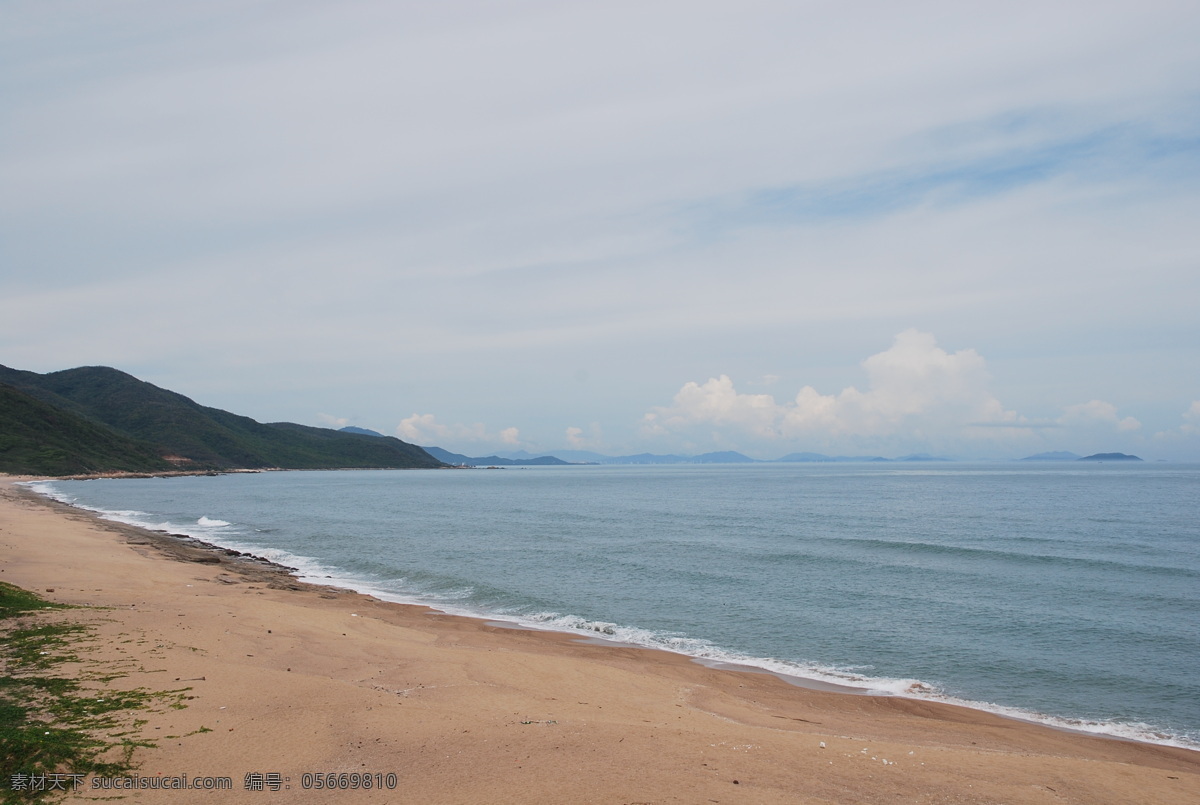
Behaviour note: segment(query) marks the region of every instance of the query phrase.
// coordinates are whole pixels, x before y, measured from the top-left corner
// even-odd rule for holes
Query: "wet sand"
[[[767,674],[706,667],[674,654],[580,640],[570,635],[513,629],[296,581],[277,566],[108,521],[43,499],[0,478],[0,579],[59,602],[90,607],[66,611],[70,618],[92,625],[100,639],[78,647],[82,661],[122,672],[112,688],[190,689],[186,708],[146,713],[138,735],[157,745],[134,752],[138,775],[230,777],[232,791],[136,791],[124,800],[137,802],[498,803],[1200,803],[1200,752],[1071,733],[948,704],[802,688]],[[304,774],[395,774],[395,789],[306,791]],[[280,790],[246,790],[246,774],[279,774]],[[71,799],[109,797],[122,792],[79,789]]]

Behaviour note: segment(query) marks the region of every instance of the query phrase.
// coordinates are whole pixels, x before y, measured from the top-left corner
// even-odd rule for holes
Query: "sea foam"
[[[358,544],[341,537],[331,543],[326,536],[300,548],[285,549],[271,543],[276,537],[274,527],[240,525],[237,511],[226,512],[219,501],[200,504],[192,515],[165,517],[115,505],[107,509],[85,505],[52,483],[38,482],[28,486],[56,500],[89,509],[109,519],[200,539],[218,546],[250,553],[292,568],[301,580],[356,590],[392,602],[428,606],[447,613],[501,622],[523,628],[563,632],[586,638],[673,652],[709,664],[756,669],[796,680],[809,680],[851,689],[870,695],[890,695],[956,704],[1064,729],[1200,750],[1192,735],[1176,733],[1140,721],[1069,718],[1036,710],[952,695],[940,684],[928,680],[884,675],[871,665],[835,665],[769,656],[729,649],[718,642],[697,637],[700,628],[687,633],[635,625],[640,615],[627,620],[589,617],[530,603],[529,599],[511,600],[464,579],[431,578],[428,564],[419,564],[407,557],[413,543],[392,547],[383,543],[362,543],[376,555],[387,555],[389,563],[377,571],[351,570],[338,556],[349,556],[344,547]],[[842,559],[829,553],[834,549],[858,552],[846,556],[858,573],[868,560],[883,568],[883,556],[920,551],[934,558],[904,565],[923,569],[939,557],[951,557],[945,572],[960,574],[1031,566],[1040,573],[1044,567],[1080,568],[1082,575],[1113,571],[1125,566],[1106,561],[1060,561],[1049,563],[996,548],[997,538],[971,543],[912,548],[911,541],[928,538],[923,530],[908,538],[910,542],[898,545],[894,534],[885,539],[848,534],[836,540],[824,532],[802,544],[785,543],[782,553],[767,541],[760,544],[773,550],[770,561],[778,565],[786,552],[788,566],[818,568]],[[431,535],[424,544],[453,558],[453,565],[472,558],[470,553],[449,553],[460,549]],[[496,502],[489,502],[485,511],[488,519],[479,519],[473,527],[482,540],[492,520],[503,522],[502,512],[495,511]],[[438,482],[466,483],[480,477],[493,484],[503,480],[502,476],[430,475]],[[503,542],[495,543],[510,551],[508,540],[523,538],[513,528],[519,522],[528,530],[533,526],[510,516]],[[587,567],[589,575],[618,565],[607,548],[600,563]],[[322,526],[325,530],[342,528],[357,532],[366,526],[351,521],[344,525],[333,519]],[[152,500],[117,496],[109,499],[153,509]],[[852,602],[850,592],[842,590],[837,598],[826,594],[825,599]],[[347,484],[361,475],[331,476],[329,480]],[[469,512],[456,512],[457,528],[464,529]],[[712,543],[707,532],[698,545],[724,547],[724,542]],[[662,557],[668,567],[683,557],[673,554]],[[286,478],[270,478],[264,480],[285,489]],[[266,510],[264,522],[276,524],[274,510]],[[1088,552],[1097,549],[1096,537],[1089,533]],[[638,551],[653,554],[654,547],[638,543]],[[314,481],[316,473],[296,477],[304,481]],[[370,480],[386,481],[384,473],[370,476]],[[108,482],[98,489],[112,490],[117,482]],[[622,494],[641,492],[644,484]],[[838,576],[829,576],[831,584],[841,582]],[[626,560],[622,568],[638,566]],[[419,475],[422,484],[434,483]],[[313,509],[324,518],[325,510]],[[997,491],[989,488],[989,500]],[[1088,479],[1092,474],[1074,473]],[[1045,540],[1040,532],[1036,544]],[[940,477],[926,472],[922,477]],[[1016,535],[1015,540],[1033,539]],[[1134,563],[1146,561],[1135,556]]]

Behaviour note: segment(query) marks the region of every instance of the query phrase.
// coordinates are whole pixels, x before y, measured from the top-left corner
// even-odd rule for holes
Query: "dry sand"
[[[233,791],[130,791],[124,801],[187,803],[1088,803],[1200,803],[1200,753],[1059,731],[960,707],[891,697],[849,695],[800,688],[765,674],[710,669],[670,653],[585,643],[570,636],[517,630],[298,582],[276,569],[101,520],[32,495],[0,479],[0,579],[63,603],[105,608],[68,610],[68,617],[94,625],[101,639],[82,647],[86,661],[126,672],[112,687],[190,688],[188,707],[147,714],[140,736],[157,744],[134,754],[140,775],[229,776]],[[396,789],[319,791],[303,789],[304,773],[395,773]],[[279,774],[287,789],[245,790],[246,773]],[[80,791],[71,798],[109,797],[118,792]]]

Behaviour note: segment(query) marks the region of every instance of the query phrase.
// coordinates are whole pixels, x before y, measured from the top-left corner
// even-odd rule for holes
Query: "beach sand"
[[[0,580],[37,592],[49,600],[92,608],[66,610],[65,617],[92,625],[100,639],[77,649],[86,662],[125,673],[112,688],[190,689],[187,707],[141,714],[140,737],[157,745],[134,753],[139,775],[230,777],[233,791],[136,791],[125,802],[506,803],[1200,803],[1200,752],[1077,734],[940,703],[804,689],[766,674],[710,669],[677,654],[584,642],[569,635],[518,630],[295,581],[275,568],[117,524],[36,497],[0,479]],[[303,789],[304,773],[395,774],[395,789],[319,791]],[[245,790],[247,773],[278,774],[286,789]],[[79,790],[70,799],[109,797],[122,792]]]

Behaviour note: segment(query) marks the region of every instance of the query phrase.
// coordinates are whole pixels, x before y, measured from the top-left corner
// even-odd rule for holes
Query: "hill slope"
[[[66,410],[54,407],[10,386],[0,384],[0,472],[19,474],[52,475],[80,474],[103,471],[151,472],[175,469],[151,445],[139,442]]]
[[[203,406],[184,396],[107,367],[83,367],[43,375],[0,367],[0,381],[55,409],[100,426],[130,440],[152,446],[158,456],[170,456],[180,469],[279,468],[297,469],[342,468],[433,468],[442,464],[417,446],[389,437],[380,438],[288,423],[265,424],[223,410]],[[78,431],[80,450],[92,440]]]

